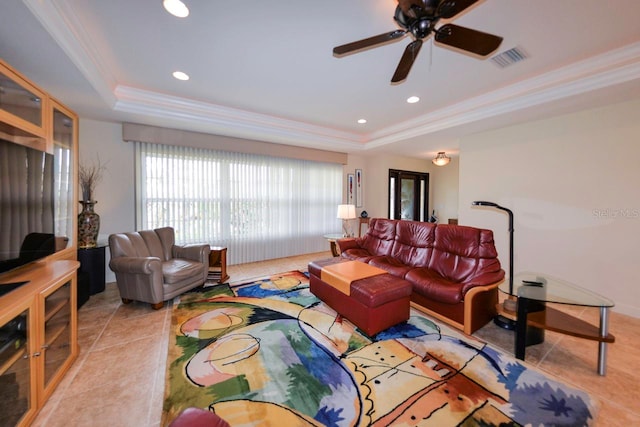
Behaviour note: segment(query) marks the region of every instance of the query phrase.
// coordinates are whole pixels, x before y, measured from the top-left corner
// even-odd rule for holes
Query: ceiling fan
[[[436,24],[441,18],[449,19],[457,15],[480,0],[398,0],[398,5],[395,10],[394,19],[401,28],[393,31],[343,45],[335,47],[333,51],[334,56],[340,57],[387,43],[411,34],[414,40],[407,45],[393,76],[390,82],[399,83],[406,79],[425,39],[433,33],[436,42],[482,56],[487,56],[498,48],[502,41],[501,37],[448,23],[436,29]]]

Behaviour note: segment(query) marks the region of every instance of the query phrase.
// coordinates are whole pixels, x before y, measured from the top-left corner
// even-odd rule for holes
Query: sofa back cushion
[[[366,249],[370,254],[379,256],[390,255],[395,239],[396,220],[377,218],[372,218],[369,224],[369,228],[366,234],[357,240],[360,247]]]
[[[398,221],[396,227],[396,235],[392,250],[391,256],[406,265],[413,267],[423,267],[428,265],[432,252],[435,240],[435,236],[436,224],[424,222],[410,221]]]
[[[493,238],[493,231],[466,226],[444,225],[440,224],[435,228],[435,240],[433,250],[428,267],[447,279],[456,282],[463,282],[485,273],[499,271],[501,267],[497,257],[497,252]]]
[[[162,229],[152,230],[145,230],[137,232],[121,233],[110,236],[109,242],[111,255],[114,258],[122,256],[129,257],[157,257],[163,262],[171,259],[171,249],[174,239],[174,233],[172,228],[168,227]]]

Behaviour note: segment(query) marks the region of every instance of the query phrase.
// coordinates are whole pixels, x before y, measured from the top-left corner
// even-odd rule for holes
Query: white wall
[[[491,131],[461,139],[459,211],[461,223],[493,229],[503,267],[508,268],[508,219],[504,212],[486,208],[470,208],[472,200],[488,200],[512,209],[515,217],[514,271],[539,271],[570,281],[612,299],[616,305],[614,310],[640,318],[640,249],[637,242],[640,235],[640,167],[640,100]]]
[[[135,230],[134,155],[133,144],[122,142],[122,125],[85,119],[80,119],[79,126],[79,156],[81,164],[94,162],[99,158],[101,164],[106,165],[103,179],[97,184],[94,198],[98,201],[94,210],[100,215],[101,223],[98,240],[102,243],[107,241],[109,234]],[[115,274],[108,268],[109,256],[110,251],[106,250],[106,282],[115,282]]]
[[[448,223],[448,219],[458,218],[459,179],[459,157],[455,156],[451,160],[449,164],[445,166],[435,166],[431,163],[430,170],[430,174],[431,198],[430,209],[435,211],[438,218],[438,223]]]

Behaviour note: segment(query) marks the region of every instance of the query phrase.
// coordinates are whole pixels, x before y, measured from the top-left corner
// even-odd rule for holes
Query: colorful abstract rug
[[[569,387],[476,339],[439,323],[412,309],[410,321],[379,333],[372,341],[309,292],[307,274],[294,271],[247,283],[215,286],[181,296],[174,306],[168,357],[163,426],[189,406],[211,409],[234,426],[436,426],[590,426],[595,418],[595,404],[585,392]]]

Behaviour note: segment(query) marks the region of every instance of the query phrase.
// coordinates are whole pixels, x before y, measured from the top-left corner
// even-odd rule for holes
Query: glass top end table
[[[517,317],[515,353],[517,358],[524,360],[525,354],[527,325],[599,342],[598,367],[598,374],[605,375],[607,343],[612,343],[616,340],[608,331],[608,310],[615,305],[612,300],[564,280],[553,277],[544,273],[522,272],[513,276],[513,296],[517,297]],[[546,304],[547,302],[577,306],[595,307],[600,309],[600,323],[598,327],[554,308],[544,306],[544,310],[539,310],[540,304]],[[500,285],[500,290],[509,294],[509,282]]]
[[[342,233],[329,233],[331,234],[326,234],[322,236],[330,243],[330,249],[334,257],[338,257],[340,255],[336,242],[338,240],[347,237]]]

